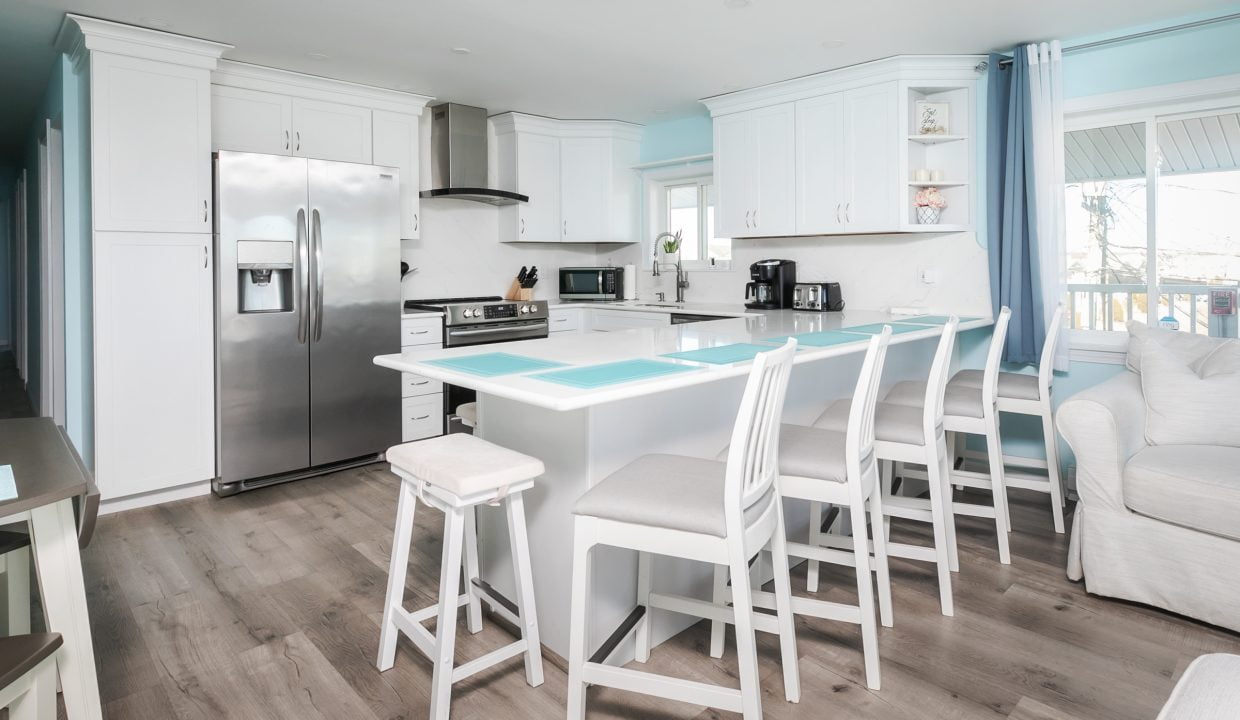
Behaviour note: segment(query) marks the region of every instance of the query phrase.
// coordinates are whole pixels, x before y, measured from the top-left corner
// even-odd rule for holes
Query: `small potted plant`
[[[913,203],[916,209],[919,224],[937,224],[940,219],[942,210],[947,207],[947,202],[937,187],[926,187],[917,191]]]

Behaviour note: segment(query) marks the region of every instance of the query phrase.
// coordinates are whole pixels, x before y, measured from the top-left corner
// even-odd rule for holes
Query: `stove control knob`
[[[526,306],[525,307],[525,312],[529,313],[533,313],[536,309],[534,305],[528,305]]]
[[[518,311],[522,314],[527,314],[529,311],[529,306],[527,305],[521,305]]]
[[[474,316],[475,312],[472,308],[467,308],[463,310],[463,317],[469,318]]]

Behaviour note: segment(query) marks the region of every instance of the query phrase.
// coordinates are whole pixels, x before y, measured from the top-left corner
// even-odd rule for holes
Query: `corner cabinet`
[[[373,114],[373,164],[397,168],[400,175],[401,239],[420,239],[420,209],[419,116],[410,114],[375,110]]]
[[[641,127],[622,122],[557,120],[508,112],[490,119],[494,134],[498,186],[530,196],[528,202],[500,207],[500,241],[523,242],[626,243],[637,242],[639,179],[631,168],[637,161]]]
[[[976,201],[971,180],[977,162],[973,129],[976,114],[977,56],[912,56],[891,58],[704,100],[713,117],[718,234],[733,237],[755,237],[918,232],[954,232],[972,229]],[[920,224],[912,202],[920,188],[936,186],[949,202],[939,224]],[[948,125],[925,135],[913,120],[919,102],[934,102]],[[918,169],[938,172],[942,180],[919,180]]]

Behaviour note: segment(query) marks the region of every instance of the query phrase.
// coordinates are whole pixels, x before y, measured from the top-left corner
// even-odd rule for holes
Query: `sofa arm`
[[[1129,459],[1146,445],[1144,434],[1146,409],[1139,374],[1126,371],[1109,380],[1074,395],[1061,403],[1055,415],[1057,428],[1077,458],[1077,492],[1086,507],[1106,507],[1116,510],[1125,510],[1122,488],[1123,469]]]

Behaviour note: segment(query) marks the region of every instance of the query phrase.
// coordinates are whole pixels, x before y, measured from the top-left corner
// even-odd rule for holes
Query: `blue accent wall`
[[[640,162],[645,163],[711,153],[713,149],[713,127],[710,115],[703,107],[699,114],[646,125],[643,131],[639,154]]]

